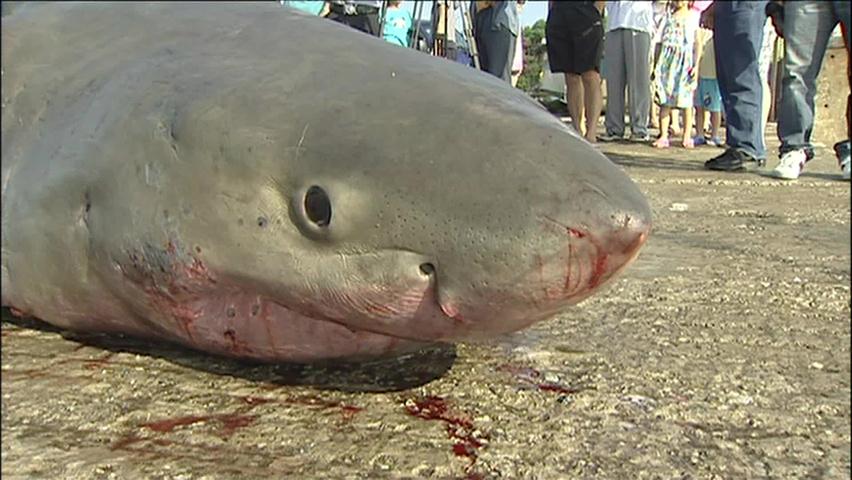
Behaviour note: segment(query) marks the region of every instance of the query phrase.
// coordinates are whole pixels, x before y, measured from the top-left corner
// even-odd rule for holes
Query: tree
[[[532,25],[524,28],[523,33],[524,70],[518,81],[517,87],[527,92],[531,92],[537,89],[540,85],[546,47],[544,43],[546,20],[540,19]]]

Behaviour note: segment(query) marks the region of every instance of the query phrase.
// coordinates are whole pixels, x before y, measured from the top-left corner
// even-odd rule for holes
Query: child
[[[694,148],[692,135],[692,112],[693,96],[697,79],[696,71],[697,61],[700,56],[701,43],[697,40],[698,22],[695,12],[690,9],[690,3],[685,0],[673,0],[674,10],[667,20],[662,33],[660,58],[655,71],[656,94],[660,109],[660,136],[652,145],[657,148],[666,148],[670,147],[669,136],[670,110],[675,109],[683,110],[683,135],[682,144],[684,148]]]
[[[652,41],[652,58],[650,67],[651,75],[652,98],[657,98],[656,92],[655,72],[659,59],[661,47],[662,32],[668,18],[672,13],[668,0],[653,0],[653,24],[654,22]],[[649,125],[651,129],[659,129],[659,105],[653,101],[650,104]],[[672,132],[679,130],[676,110],[669,113],[670,125],[669,131]]]
[[[388,42],[402,46],[407,48],[409,41],[409,33],[412,23],[411,13],[401,8],[402,0],[396,1],[388,1],[385,17],[385,21],[383,29],[383,38]]]
[[[718,136],[721,119],[722,100],[716,76],[715,61],[715,54],[713,42],[713,31],[708,28],[700,28],[698,37],[703,45],[699,62],[698,75],[698,85],[695,96],[696,118],[696,135],[693,141],[695,145],[708,144],[723,148],[724,144]],[[708,140],[705,134],[705,114],[708,110],[710,114],[710,135]]]
[[[297,9],[309,14],[321,16],[323,17],[327,15],[329,11],[328,6],[328,2],[324,1],[308,1],[286,0],[280,0],[280,4]]]

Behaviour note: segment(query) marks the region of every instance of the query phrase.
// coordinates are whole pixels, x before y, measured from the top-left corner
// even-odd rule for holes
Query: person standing
[[[648,0],[639,1],[606,1],[607,30],[604,41],[604,62],[607,91],[607,105],[605,117],[605,134],[599,138],[603,141],[621,140],[624,136],[625,124],[625,86],[629,102],[631,141],[645,142],[649,140],[648,125],[651,100],[650,69],[650,59],[651,37],[654,27],[654,5]]]
[[[779,164],[769,175],[783,179],[797,179],[805,165],[813,156],[811,137],[814,126],[815,108],[814,101],[817,91],[817,80],[832,32],[839,22],[842,29],[849,63],[849,44],[850,2],[846,1],[811,1],[772,2],[767,7],[767,13],[771,16],[777,32],[785,41],[780,103],[778,110],[778,135],[781,142]],[[847,97],[847,139],[834,145],[843,179],[850,179],[850,116],[850,97]]]
[[[765,164],[766,152],[761,136],[762,86],[758,57],[762,41],[766,0],[756,0],[738,1],[717,1],[705,11],[704,15],[714,15],[715,19],[713,23],[717,80],[722,97],[726,123],[726,151],[704,163],[706,169],[724,171],[736,171]]]
[[[696,112],[695,119],[696,135],[693,140],[694,145],[708,144],[719,147],[725,146],[718,135],[721,122],[722,101],[716,77],[715,62],[715,53],[712,36],[712,28],[699,28],[699,36],[702,45],[698,71],[698,83],[695,95],[695,102]],[[705,129],[706,121],[705,113],[709,113],[710,121],[709,137]]]
[[[558,1],[550,0],[546,28],[547,51],[551,73],[564,73],[567,92],[568,109],[574,124],[588,142],[595,143],[597,139],[597,125],[602,107],[600,65],[603,48],[603,38],[604,34],[602,20],[604,1]]]
[[[777,36],[775,32],[770,18],[766,18],[763,31],[763,41],[759,53],[758,61],[761,79],[762,91],[761,128],[760,138],[763,143],[763,148],[766,148],[765,138],[767,125],[772,101],[772,91],[769,79],[770,65],[773,61]]]
[[[671,6],[668,0],[653,0],[653,14],[654,28],[652,38],[652,56],[650,64],[651,78],[652,98],[656,98],[654,72],[655,72],[662,46],[662,32],[665,25],[671,12]],[[655,101],[651,101],[649,123],[651,129],[659,129],[659,107]],[[678,119],[675,110],[670,113],[670,128],[678,129]]]
[[[380,36],[379,28],[382,2],[381,0],[331,0],[329,5],[330,11],[327,18],[349,26],[356,29],[375,36]]]
[[[518,35],[516,39],[516,43],[511,73],[512,77],[511,82],[512,86],[516,87],[521,75],[522,75],[524,66],[524,57],[523,24],[521,23],[519,18]],[[518,2],[517,6],[519,17],[522,11],[525,2]]]
[[[673,0],[674,10],[668,18],[663,34],[662,49],[655,72],[656,92],[660,106],[660,136],[652,145],[657,148],[666,148],[670,147],[669,132],[669,114],[672,109],[680,109],[683,113],[682,147],[687,148],[694,148],[694,142],[691,135],[692,127],[692,109],[697,81],[697,67],[702,45],[698,37],[698,23],[696,15],[690,8],[687,0]]]
[[[512,81],[512,67],[515,54],[517,38],[519,34],[518,4],[517,0],[502,0],[498,1],[476,2],[476,11],[474,17],[474,33],[481,69],[509,83]]]
[[[290,7],[312,15],[322,16],[326,16],[328,12],[328,6],[326,1],[318,1],[314,0],[310,1],[296,0],[280,0],[281,5]]]
[[[387,3],[382,35],[385,40],[389,42],[400,46],[407,47],[409,43],[409,37],[412,24],[412,19],[411,15],[408,11],[401,8],[402,0],[390,0]]]

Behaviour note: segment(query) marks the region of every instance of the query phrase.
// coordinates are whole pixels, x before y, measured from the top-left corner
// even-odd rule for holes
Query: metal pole
[[[450,0],[444,0],[443,5],[444,29],[442,54],[443,58],[448,58],[448,41],[449,37],[448,33],[449,23],[450,23],[449,14]]]
[[[433,0],[431,20],[433,36],[432,43],[432,55],[437,56],[441,56],[440,40],[441,34],[440,24],[441,22],[441,9],[443,0]]]
[[[420,24],[422,17],[423,3],[425,2],[422,0],[415,0],[413,9],[415,13],[415,27],[414,34],[412,38],[410,47],[419,50],[419,46],[418,41],[420,30]]]
[[[463,1],[456,2],[461,10],[461,15],[462,27],[466,38],[470,53],[473,58],[475,67],[478,71],[480,68],[480,63],[477,45],[473,30],[473,21],[470,15],[470,3],[466,9]]]
[[[387,10],[387,0],[383,0],[381,5],[380,14],[379,25],[377,35],[379,38],[383,38],[383,31],[385,23],[386,16]]]

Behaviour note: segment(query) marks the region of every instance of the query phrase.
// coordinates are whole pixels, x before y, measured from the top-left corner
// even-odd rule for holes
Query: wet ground
[[[153,345],[128,339],[75,335],[2,313],[2,466],[4,478],[51,479],[423,478],[596,478],[631,479],[850,478],[850,183],[840,181],[832,153],[822,148],[799,181],[783,183],[751,173],[730,174],[702,171],[701,163],[721,151],[707,146],[688,152],[678,147],[662,152],[641,145],[604,143],[601,148],[628,171],[652,201],[655,217],[655,231],[636,263],[607,290],[553,320],[491,344],[437,348],[402,358],[355,366],[245,365],[163,345]]]

